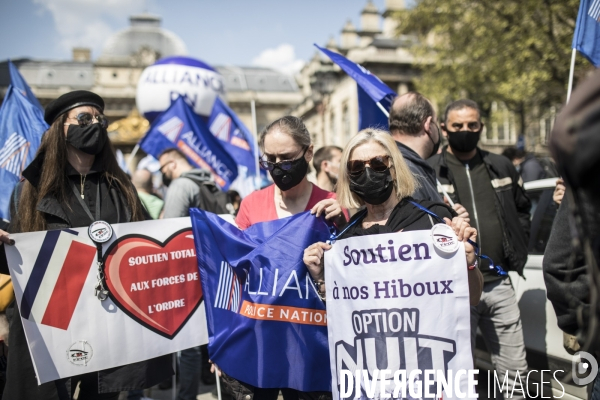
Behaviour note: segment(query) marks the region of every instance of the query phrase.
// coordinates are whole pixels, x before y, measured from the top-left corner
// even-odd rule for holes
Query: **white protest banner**
[[[128,364],[172,353],[208,342],[202,292],[190,220],[182,218],[111,225],[114,231],[111,239],[102,245],[106,286],[109,292],[108,298],[101,300],[95,295],[98,271],[96,246],[88,236],[88,228],[81,228],[27,233],[10,235],[15,241],[15,246],[6,246],[7,259],[24,328],[39,384],[62,378]]]
[[[443,398],[475,398],[474,377],[470,335],[470,312],[467,270],[463,243],[454,253],[444,253],[433,246],[432,234],[428,231],[361,236],[337,241],[325,255],[325,271],[328,330],[332,378],[333,398]],[[441,389],[438,396],[438,381]]]

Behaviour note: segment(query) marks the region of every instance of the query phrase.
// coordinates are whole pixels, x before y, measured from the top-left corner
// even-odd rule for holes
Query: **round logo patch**
[[[86,366],[91,359],[93,355],[93,350],[89,343],[84,340],[75,342],[68,350],[67,353],[67,357],[70,362],[75,365]]]
[[[457,251],[459,247],[459,242],[457,237],[454,231],[451,226],[444,224],[437,224],[432,227],[431,231],[431,235],[433,242],[434,246],[439,250],[445,253],[453,253]]]
[[[90,238],[96,243],[104,243],[110,240],[113,234],[113,230],[110,224],[104,221],[95,221],[89,226],[88,233]]]

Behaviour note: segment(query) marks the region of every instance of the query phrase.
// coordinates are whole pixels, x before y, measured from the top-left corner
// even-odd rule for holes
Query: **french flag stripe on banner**
[[[22,317],[42,324],[66,330],[68,326],[81,293],[85,281],[96,254],[96,248],[92,246],[77,240],[76,232],[65,230],[61,231],[51,231],[47,233],[25,289],[21,306]]]
[[[31,274],[24,291],[20,309],[22,317],[25,319],[29,319],[34,301],[37,295],[50,260],[50,257],[53,252],[61,232],[58,230],[47,232],[43,242],[39,253],[32,270]]]
[[[85,266],[89,266],[93,263],[96,253],[96,249],[86,244],[73,240],[71,244],[62,268],[60,271],[41,322],[42,324],[56,327],[62,329],[67,330],[70,321],[73,314],[82,290],[89,271]]]

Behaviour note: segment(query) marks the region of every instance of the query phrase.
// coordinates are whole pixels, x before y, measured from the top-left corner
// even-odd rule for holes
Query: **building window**
[[[516,132],[515,115],[508,109],[504,103],[500,102],[492,102],[489,126],[485,128],[484,142],[491,144],[516,144]]]
[[[550,135],[553,128],[554,122],[556,118],[556,107],[552,106],[544,113],[540,119],[540,143],[547,146]]]

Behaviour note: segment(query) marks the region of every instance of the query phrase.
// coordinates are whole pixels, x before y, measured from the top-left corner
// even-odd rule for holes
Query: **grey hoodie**
[[[210,182],[214,181],[211,175],[208,171],[200,169],[193,169],[184,173],[178,178],[172,181],[168,188],[164,206],[164,218],[173,218],[189,216],[189,208],[197,206],[200,202],[200,190],[198,183]]]

